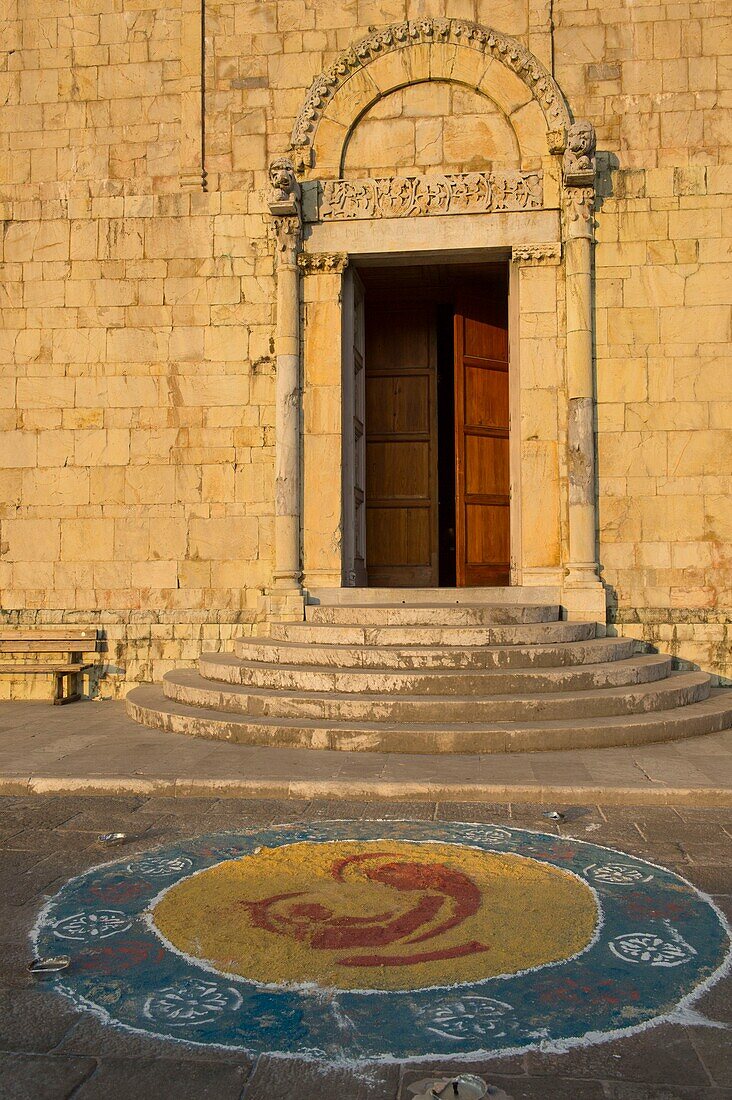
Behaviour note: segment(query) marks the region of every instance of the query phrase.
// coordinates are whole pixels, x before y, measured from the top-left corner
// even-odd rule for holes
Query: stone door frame
[[[558,265],[561,247],[558,242],[544,242],[515,249],[502,245],[435,249],[432,225],[425,224],[421,229],[422,247],[403,252],[397,235],[392,248],[365,252],[302,252],[300,263],[304,274],[303,407],[305,428],[303,434],[303,585],[306,590],[347,586],[343,528],[334,522],[345,513],[343,495],[347,490],[338,477],[331,478],[332,462],[342,463],[346,446],[342,384],[350,365],[349,311],[345,284],[348,265],[366,260],[371,266],[399,267],[421,262],[456,265],[479,262],[507,262],[509,266],[509,319],[511,432],[509,437],[511,490],[511,584],[561,588],[563,574],[560,566],[533,567],[522,560],[521,363],[520,352],[521,270],[533,265]],[[379,223],[365,223],[366,237],[371,229],[372,244],[381,246]],[[468,222],[461,228],[466,240],[474,237],[474,227]],[[320,410],[327,404],[334,419],[325,424]],[[560,539],[558,514],[556,540]]]
[[[560,365],[553,385],[560,401],[554,429],[542,456],[521,433],[518,456],[512,463],[514,580],[527,586],[556,585],[569,617],[604,620],[604,595],[597,562],[594,425],[592,265],[595,164],[593,130],[588,122],[572,122],[564,98],[549,73],[522,45],[488,28],[458,20],[422,20],[388,27],[356,43],[313,82],[294,128],[289,157],[278,158],[271,166],[268,202],[277,243],[277,388],[274,591],[295,610],[303,588],[342,586],[342,383],[344,352],[342,278],[349,261],[423,257],[453,260],[511,256],[511,354],[517,389],[512,405],[518,424],[535,386],[523,371],[524,349]],[[461,175],[370,180],[339,180],[345,144],[368,106],[395,89],[426,80],[449,80],[481,90],[505,111],[523,144],[521,169],[505,173],[473,172]],[[551,475],[552,514],[540,509]],[[546,535],[546,561],[536,550]]]

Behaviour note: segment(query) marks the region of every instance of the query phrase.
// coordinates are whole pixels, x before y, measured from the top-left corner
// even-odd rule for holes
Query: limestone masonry
[[[0,59],[0,626],[96,624],[107,646],[93,693],[113,697],[253,633],[272,608],[296,617],[300,589],[340,587],[353,581],[344,363],[352,350],[346,305],[363,258],[501,259],[509,263],[511,375],[511,581],[554,591],[572,619],[595,618],[607,600],[609,627],[729,680],[732,594],[732,465],[730,80],[732,28],[727,4],[509,0],[5,0]],[[32,678],[0,678],[5,697],[48,692]]]

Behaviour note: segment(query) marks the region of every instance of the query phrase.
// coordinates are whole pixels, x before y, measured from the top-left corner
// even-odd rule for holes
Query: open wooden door
[[[497,586],[510,584],[509,381],[507,295],[503,282],[496,279],[495,292],[484,291],[479,298],[463,298],[456,306],[454,335],[456,483],[456,581],[458,586]]]
[[[343,345],[345,352],[343,388],[343,579],[346,586],[365,586],[367,581],[365,557],[366,535],[365,490],[365,347],[364,288],[356,271],[351,267],[345,271],[343,286]]]
[[[437,488],[437,411],[436,407],[437,349],[433,308],[406,295],[392,297],[375,305],[369,297],[366,361],[366,512],[368,581],[371,586],[400,587],[434,586],[438,585]]]

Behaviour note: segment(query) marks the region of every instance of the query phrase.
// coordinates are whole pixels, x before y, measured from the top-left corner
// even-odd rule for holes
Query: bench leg
[[[81,700],[81,695],[79,691],[79,673],[62,673],[54,673],[55,679],[55,688],[53,701],[54,705],[63,705]],[[64,680],[66,681],[67,689],[66,695],[64,693]]]

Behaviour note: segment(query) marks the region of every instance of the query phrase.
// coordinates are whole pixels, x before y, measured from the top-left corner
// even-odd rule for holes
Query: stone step
[[[527,646],[404,646],[314,645],[310,642],[275,641],[259,638],[238,639],[234,646],[241,659],[269,664],[305,665],[311,667],[398,669],[513,669],[570,668],[581,665],[623,661],[633,656],[639,647],[636,639],[605,637],[586,641]],[[207,654],[208,659],[217,655]]]
[[[330,644],[337,645],[393,645],[400,646],[419,645],[436,646],[515,645],[552,644],[563,642],[587,640],[596,636],[596,625],[591,623],[561,621],[518,625],[472,627],[412,626],[367,626],[294,622],[274,622],[269,624],[269,639],[276,641],[304,642],[313,645]]]
[[[442,724],[339,723],[320,720],[269,718],[256,718],[185,705],[165,698],[161,687],[145,685],[134,689],[127,695],[127,709],[132,718],[146,725],[188,735],[257,745],[403,753],[499,753],[642,744],[716,732],[732,725],[732,690],[714,690],[706,700],[664,711],[580,720],[560,720],[537,723],[499,723],[453,726]]]
[[[493,605],[489,604],[463,605],[413,605],[345,606],[305,606],[306,622],[317,624],[340,624],[362,626],[471,626],[527,624],[555,622],[561,617],[559,605]]]
[[[558,603],[560,595],[560,587],[552,585],[535,587],[523,586],[497,587],[433,588],[313,588],[308,591],[308,603],[316,605],[363,606],[367,605],[428,604],[452,605],[485,603],[492,604],[525,604]]]
[[[632,715],[686,706],[708,698],[711,678],[703,673],[678,672],[656,683],[591,690],[532,694],[491,695],[482,697],[450,695],[369,695],[334,691],[291,692],[212,682],[191,669],[168,672],[163,679],[164,696],[185,705],[261,717],[353,722],[480,724],[498,722],[532,722],[573,718],[578,720],[617,715]]]
[[[322,692],[373,695],[454,696],[489,696],[522,693],[568,692],[621,687],[662,680],[669,675],[672,665],[671,658],[655,655],[641,656],[625,661],[585,666],[512,670],[492,669],[424,669],[332,668],[321,666],[245,661],[230,654],[211,653],[200,656],[198,672],[206,680],[279,691]]]

